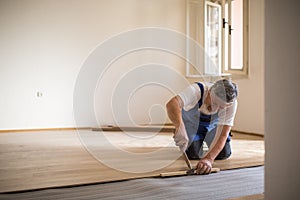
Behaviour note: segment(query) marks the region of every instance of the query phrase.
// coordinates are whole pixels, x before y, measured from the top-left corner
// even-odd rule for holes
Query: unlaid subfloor
[[[263,165],[258,167],[255,167],[221,171],[218,173],[211,174],[208,176],[187,176],[163,178],[145,178],[107,183],[103,183],[74,187],[66,187],[26,192],[21,192],[10,194],[0,194],[0,199],[11,200],[19,199],[26,200],[51,200],[55,199],[64,200],[121,200],[127,199],[134,200],[148,200],[165,199],[180,200],[184,199],[193,200],[222,200],[226,199],[235,200],[254,200],[263,199],[261,195],[257,195],[258,193],[262,194],[264,191],[264,169]],[[240,196],[248,195],[245,197],[240,197]]]

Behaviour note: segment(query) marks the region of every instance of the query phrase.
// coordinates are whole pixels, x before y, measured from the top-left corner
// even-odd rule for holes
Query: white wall
[[[264,134],[264,90],[264,0],[249,0],[249,76],[246,78],[241,78],[234,80],[239,86],[239,102],[238,109],[235,121],[235,124],[233,129],[246,132],[253,133]]]
[[[42,128],[55,127],[72,127],[76,126],[73,119],[73,91],[77,76],[85,59],[100,43],[117,34],[140,27],[160,27],[169,28],[185,34],[185,0],[78,0],[71,3],[67,0],[1,0],[0,5],[0,102],[0,130],[11,129]],[[263,0],[250,0],[250,71],[249,78],[236,80],[240,87],[239,106],[234,129],[247,132],[264,133],[263,72]],[[111,86],[110,78],[120,78],[124,73],[137,65],[149,62],[158,62],[172,67],[176,71],[184,75],[185,71],[185,66],[183,61],[174,55],[150,52],[138,52],[122,59],[112,65],[113,70],[104,81],[108,91]],[[147,111],[158,114],[157,109],[151,109],[151,104],[156,103],[164,104],[171,95],[170,91],[165,94],[155,86],[146,88],[146,91],[139,91],[128,105],[135,123],[146,123],[151,121],[151,117]],[[104,124],[113,123],[113,118],[108,109],[108,100],[105,104],[96,104],[97,116],[101,115],[99,122]],[[99,95],[101,91],[97,91],[96,100],[101,99],[101,95],[105,96],[105,92]],[[40,90],[43,94],[43,98],[37,98],[36,94]],[[132,102],[137,102],[137,107],[132,106]],[[158,91],[157,95],[150,95],[154,91]],[[147,109],[140,112],[145,104]],[[146,96],[146,102],[142,102],[144,96]]]
[[[82,64],[91,51],[99,44],[113,35],[139,27],[150,26],[166,27],[185,33],[185,0],[76,0],[72,1],[66,0],[1,0],[0,5],[0,92],[0,129],[16,129],[58,127],[74,127],[73,112],[73,93],[75,81]],[[43,93],[43,98],[37,98],[36,94],[39,91]],[[184,71],[183,65],[178,70]]]
[[[266,74],[265,78],[266,104],[266,133],[265,137],[266,151],[265,186],[265,199],[270,200],[277,200],[286,199],[295,200],[300,198],[300,180],[298,175],[300,167],[299,144],[300,139],[299,122],[300,105],[299,100],[300,96],[299,81],[300,70],[299,65],[300,59],[299,55],[300,49],[300,42],[299,38],[300,32],[299,24],[300,12],[299,13],[300,2],[291,0],[287,1],[275,0],[266,0],[265,3],[265,60]]]

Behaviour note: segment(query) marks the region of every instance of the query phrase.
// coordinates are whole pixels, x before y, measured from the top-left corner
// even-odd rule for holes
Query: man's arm
[[[167,108],[167,112],[170,119],[173,123],[176,129],[174,135],[174,140],[176,144],[176,146],[178,146],[182,152],[185,152],[187,148],[189,139],[188,138],[186,131],[185,126],[182,120],[182,117],[181,112],[183,103],[182,99],[178,96],[177,96],[175,97],[174,97],[168,102],[166,106]]]
[[[218,126],[217,128],[215,137],[210,147],[210,149],[208,153],[197,163],[196,169],[198,174],[206,174],[210,173],[212,166],[213,163],[215,159],[222,150],[223,149],[228,136],[231,129],[231,126],[225,125],[221,125],[223,126]]]
[[[178,129],[182,121],[182,114],[181,112],[183,103],[182,99],[178,96],[175,96],[166,104],[167,112],[170,119],[174,125],[176,129]]]

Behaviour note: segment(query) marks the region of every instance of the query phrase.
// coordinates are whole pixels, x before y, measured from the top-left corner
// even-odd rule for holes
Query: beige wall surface
[[[84,62],[97,46],[118,34],[143,27],[157,27],[170,29],[185,34],[186,30],[186,5],[184,0],[80,0],[73,1],[67,0],[1,0],[0,5],[0,24],[1,28],[0,37],[0,108],[0,130],[11,129],[44,128],[83,126],[95,126],[96,124],[87,118],[85,124],[76,124],[73,115],[73,95],[76,79]],[[249,77],[236,80],[240,89],[239,106],[234,129],[242,131],[264,134],[264,130],[263,47],[263,0],[250,0],[249,44],[249,64],[250,68]],[[185,64],[182,59],[170,53],[150,50],[144,51],[134,52],[119,59],[112,63],[105,76],[98,83],[105,86],[105,88],[97,87],[95,95],[95,113],[99,124],[115,124],[114,117],[110,109],[110,100],[106,98],[108,92],[114,89],[115,85],[124,75],[138,66],[149,63],[158,63],[169,67],[184,78],[185,72]],[[159,122],[163,120],[167,120],[165,114],[161,117],[163,107],[166,101],[175,93],[171,91],[154,84],[137,89],[135,93],[128,101],[128,110],[133,121],[137,123]],[[43,92],[42,97],[37,97],[37,92]],[[169,77],[171,83],[178,80]],[[178,85],[177,90],[181,89],[184,85]]]
[[[249,3],[249,74],[247,78],[240,78],[235,80],[239,87],[239,102],[237,114],[235,121],[234,129],[236,130],[248,132],[253,133],[264,134],[264,114],[265,110],[264,101],[264,0],[250,0]]]
[[[115,35],[141,27],[162,27],[185,33],[185,0],[179,0],[76,0],[11,0],[2,0],[0,4],[0,61],[0,104],[1,108],[0,129],[17,129],[59,127],[72,127],[76,125],[73,119],[73,92],[77,76],[85,60],[99,44]],[[124,61],[112,76],[121,75],[125,73],[123,69],[131,63],[137,63],[138,54]],[[178,65],[179,59],[169,54],[170,60],[168,64],[178,69],[179,73],[184,73],[184,65]],[[105,123],[111,122],[111,116],[102,112],[100,122]],[[165,103],[170,96],[169,92],[163,99],[157,98],[159,103]],[[144,57],[152,57],[150,53],[141,52]],[[148,112],[139,122],[148,120]],[[37,98],[37,92],[43,92],[42,98]],[[111,82],[105,83],[109,86]],[[138,112],[137,108],[133,114]],[[133,117],[139,119],[138,115]]]
[[[299,187],[300,183],[298,172],[300,168],[299,143],[300,139],[299,128],[299,119],[300,107],[299,100],[300,96],[299,83],[299,51],[300,53],[299,38],[300,33],[299,22],[300,14],[299,12],[300,2],[291,0],[287,1],[275,0],[266,0],[265,3],[265,38],[266,36],[265,45],[265,66],[266,74],[265,78],[266,104],[266,133],[265,137],[266,157],[265,180],[265,199],[270,200],[274,200],[289,199],[294,200],[299,199],[300,195]]]

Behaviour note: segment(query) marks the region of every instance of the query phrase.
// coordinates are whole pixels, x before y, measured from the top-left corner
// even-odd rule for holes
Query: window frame
[[[224,56],[222,60],[222,73],[230,74],[235,75],[248,75],[249,63],[248,59],[249,59],[248,53],[248,49],[249,27],[249,20],[248,22],[249,16],[248,17],[249,10],[248,12],[249,4],[249,0],[243,0],[243,68],[241,69],[232,69],[231,66],[231,34],[228,34],[228,68],[226,71],[225,66],[225,53],[223,54]],[[229,4],[228,7],[228,17],[227,21],[228,21],[227,31],[229,31],[229,26],[231,26],[231,4],[232,0],[228,0],[225,2],[225,0],[222,0],[222,8],[224,9],[222,13],[223,17],[223,18],[226,22],[225,15],[225,4],[226,2]],[[224,27],[223,29],[223,39],[222,52],[226,52],[225,45],[225,33],[226,29]]]
[[[205,14],[205,2],[209,2],[216,3],[221,5],[221,25],[225,21],[226,28],[222,27],[221,36],[221,68],[219,74],[192,74],[192,67],[190,63],[186,62],[186,76],[189,78],[209,77],[222,76],[248,76],[249,68],[249,54],[248,56],[249,49],[248,45],[249,31],[249,0],[243,0],[243,69],[233,69],[230,67],[231,61],[231,36],[232,35],[228,34],[228,59],[228,69],[225,69],[225,40],[226,38],[225,31],[229,31],[229,25],[231,25],[231,0],[186,0],[186,33],[188,38],[190,38],[190,31],[191,27],[190,22],[192,21],[190,18],[190,7],[192,4],[204,10],[200,10],[196,17],[193,20],[198,22],[194,28],[196,31],[197,36],[193,39],[205,48],[205,38],[204,34],[205,30]],[[225,19],[225,4],[229,3],[228,10],[228,19]],[[187,50],[186,54],[189,59],[189,42],[187,39]],[[205,71],[202,72],[205,73]]]

